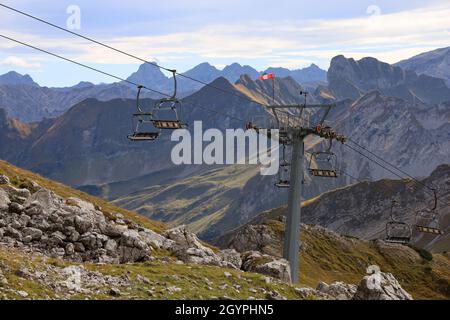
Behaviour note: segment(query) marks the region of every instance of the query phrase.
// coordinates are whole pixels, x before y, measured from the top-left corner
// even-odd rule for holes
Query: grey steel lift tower
[[[275,117],[279,131],[280,143],[292,146],[292,151],[288,206],[287,217],[285,227],[284,249],[283,256],[290,263],[292,284],[298,281],[299,260],[300,238],[301,204],[302,186],[304,179],[303,161],[304,155],[304,139],[310,135],[314,135],[326,139],[339,141],[343,143],[346,141],[346,137],[337,134],[328,127],[324,126],[324,122],[334,104],[328,105],[305,105],[273,105],[268,107],[273,113]],[[312,108],[325,108],[325,113],[321,119],[315,126],[311,127],[309,121],[303,118],[307,116],[304,111]],[[327,175],[322,176],[327,178]]]

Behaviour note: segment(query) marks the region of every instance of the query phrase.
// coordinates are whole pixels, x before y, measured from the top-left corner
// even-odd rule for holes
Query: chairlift
[[[435,189],[432,189],[434,196],[434,203],[432,209],[425,209],[417,212],[415,219],[415,227],[418,232],[426,234],[443,235],[444,233],[440,226],[440,217],[437,211],[436,212],[438,199],[437,198],[437,193]]]
[[[285,188],[289,188],[290,186],[290,176],[291,164],[287,161],[286,156],[286,147],[287,146],[283,145],[283,149],[282,158],[280,161],[280,167],[278,173],[278,182],[274,185],[277,187],[282,189]]]
[[[173,74],[174,86],[174,90],[172,96],[168,98],[164,98],[160,100],[156,103],[152,113],[152,120],[154,127],[160,130],[172,130],[181,129],[187,126],[181,122],[179,112],[181,112],[181,101],[177,99],[177,87],[176,70],[170,70]]]
[[[286,128],[280,128],[279,131],[279,143],[283,145],[283,146],[288,145],[289,145],[293,142],[292,141],[289,136],[288,132]]]
[[[386,234],[385,241],[389,243],[407,244],[411,241],[412,235],[412,228],[408,223],[401,221],[396,220],[394,213],[394,208],[397,203],[394,199],[392,202],[390,214],[390,220],[386,224]]]
[[[338,178],[339,176],[337,169],[337,155],[330,151],[331,149],[331,139],[330,141],[330,147],[325,151],[313,152],[311,155],[309,165],[309,171],[313,177],[317,177],[334,178]],[[313,160],[315,161],[316,167],[313,167]]]
[[[138,91],[136,101],[136,105],[137,111],[133,115],[132,124],[133,122],[133,128],[134,132],[127,136],[129,140],[134,141],[153,141],[157,139],[160,135],[160,130],[154,127],[153,122],[153,113],[148,111],[143,110],[140,104],[140,98],[141,90],[145,87],[141,86],[138,86]],[[153,129],[144,131],[143,128],[151,127]]]

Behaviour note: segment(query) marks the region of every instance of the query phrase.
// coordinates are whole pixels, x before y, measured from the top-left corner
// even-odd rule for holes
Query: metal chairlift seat
[[[181,122],[179,114],[181,111],[181,101],[177,99],[177,85],[176,70],[170,70],[173,74],[174,88],[172,96],[168,98],[164,98],[160,100],[156,103],[152,112],[153,116],[152,117],[153,124],[157,129],[164,130],[175,130],[183,128],[187,126]]]
[[[157,102],[153,110],[153,124],[156,128],[166,130],[172,130],[181,129],[186,126],[180,120],[178,112],[181,108],[181,103],[178,99],[174,98],[170,98],[168,99],[162,99]]]
[[[283,127],[280,127],[279,130],[279,143],[283,145],[290,145],[292,142],[289,136],[287,128]]]
[[[412,235],[412,228],[408,223],[401,221],[396,220],[394,216],[394,209],[396,202],[394,199],[391,206],[390,216],[390,220],[386,224],[386,232],[385,241],[389,243],[407,244],[411,241]]]
[[[424,210],[416,213],[416,218],[415,227],[418,232],[427,234],[442,235],[445,233],[441,230],[440,226],[439,215],[435,211],[429,210]]]
[[[329,151],[323,151],[319,152],[315,152],[311,154],[309,165],[309,171],[314,177],[337,178],[339,177],[338,171],[336,170],[337,160],[337,156],[333,153]],[[313,168],[313,160],[315,160],[317,168]]]
[[[145,111],[141,108],[139,99],[141,91],[144,87],[140,86],[138,87],[137,102],[137,112],[133,114],[133,119],[136,123],[133,134],[128,135],[128,139],[135,141],[155,141],[160,135],[162,130],[175,130],[184,128],[185,126],[181,121],[179,115],[179,111],[181,108],[181,102],[176,98],[177,92],[177,87],[176,70],[170,70],[173,74],[174,86],[174,90],[171,97],[162,99],[156,102],[156,103],[151,111]],[[141,127],[145,125],[152,126],[152,131],[143,131]]]
[[[411,226],[406,223],[397,221],[391,221],[387,223],[386,230],[386,236],[385,241],[390,243],[407,244],[411,241],[412,235],[412,233]]]
[[[139,132],[135,133],[128,135],[128,139],[132,141],[153,141],[157,139],[159,137],[159,133],[155,132]]]
[[[286,147],[287,146],[283,145],[282,160],[281,158],[279,167],[278,176],[278,182],[274,185],[277,187],[282,189],[285,188],[289,188],[290,186],[290,171],[291,165],[286,159]]]
[[[290,165],[286,163],[287,164],[280,164],[280,168],[278,174],[278,181],[275,185],[279,188],[289,188],[290,186]]]
[[[133,127],[134,132],[126,137],[132,141],[154,141],[159,138],[160,134],[160,130],[154,127],[153,122],[153,112],[144,111],[141,107],[140,102],[140,93],[144,86],[139,86],[136,100],[136,104],[137,112],[133,113],[132,117]],[[143,130],[144,125],[146,130]],[[149,130],[151,127],[151,131]]]
[[[418,232],[427,234],[440,235],[444,234],[443,230],[441,230],[440,225],[440,217],[438,212],[436,211],[437,207],[438,198],[437,197],[437,191],[434,189],[432,189],[434,196],[434,203],[432,208],[423,210],[416,213],[415,222],[415,227]]]

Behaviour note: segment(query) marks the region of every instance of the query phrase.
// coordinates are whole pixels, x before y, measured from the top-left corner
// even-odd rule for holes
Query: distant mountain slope
[[[343,234],[365,239],[384,239],[386,222],[389,221],[391,204],[394,199],[400,204],[395,209],[395,216],[398,220],[414,225],[417,211],[432,206],[432,193],[422,185],[408,179],[409,180],[383,180],[359,183],[346,187],[330,191],[310,200],[303,202],[302,221],[307,224],[319,225]],[[414,232],[413,245],[437,252],[450,251],[450,205],[449,207],[450,193],[448,187],[450,183],[450,165],[441,165],[430,176],[422,181],[423,185],[434,186],[439,190],[440,197],[438,211],[440,213],[441,229],[446,233],[441,236],[426,235]],[[286,206],[278,209],[268,211],[253,219],[249,224],[259,224],[268,219],[277,219],[286,214]]]
[[[24,138],[28,143],[21,152],[16,151],[2,155],[14,162],[52,178],[119,202],[124,206],[173,223],[184,223],[198,231],[203,238],[212,238],[247,221],[259,212],[283,204],[286,194],[275,189],[273,185],[276,178],[264,179],[251,167],[241,173],[245,179],[238,179],[231,187],[227,184],[208,184],[219,179],[225,181],[230,168],[223,168],[217,173],[214,168],[198,166],[174,167],[169,160],[172,144],[168,134],[153,144],[132,144],[125,138],[131,129],[131,114],[136,106],[133,100],[115,100],[108,102],[101,102],[91,99],[79,104],[57,119],[50,129]],[[448,160],[448,139],[442,139],[447,133],[446,115],[450,110],[445,104],[433,107],[425,105],[413,106],[399,99],[384,97],[375,91],[354,102],[340,102],[329,118],[339,132],[343,133],[414,175],[426,176],[438,165]],[[195,120],[203,120],[204,126],[222,129],[245,127],[245,122],[258,116],[267,117],[265,109],[244,99],[206,87],[185,99],[183,118],[190,124]],[[336,144],[333,149],[338,155],[340,166],[349,173],[359,178],[384,178],[390,174],[351,151]],[[270,103],[272,89],[270,81],[253,80],[245,75],[234,86],[221,77],[213,82],[213,86],[266,103]],[[314,197],[322,192],[353,182],[350,178],[343,176],[335,181],[314,180],[307,176],[305,197]],[[298,93],[301,88],[292,78],[276,78],[276,85],[281,94],[276,97],[284,103],[302,103]],[[192,194],[197,195],[184,201],[173,201],[181,194]],[[212,204],[223,204],[225,198],[232,203],[227,208]],[[6,140],[5,144],[12,150],[17,143]],[[221,113],[226,113],[243,120],[227,119]],[[220,113],[211,113],[194,106],[199,105]],[[203,182],[207,183],[210,193],[202,190]],[[314,147],[316,141],[307,141],[309,147]],[[266,190],[267,197],[261,198],[261,190]],[[195,209],[195,201],[200,201],[199,206],[202,210]],[[211,207],[207,206],[209,196],[213,199]],[[200,180],[198,187],[188,185]],[[143,104],[151,105],[154,101],[148,100]],[[310,96],[310,102],[315,102],[315,96]],[[208,220],[208,214],[216,218]],[[168,203],[174,204],[170,209]]]
[[[448,85],[450,86],[450,47],[446,47],[423,53],[397,63],[395,65],[400,67],[406,70],[410,70],[415,72],[418,74],[423,74],[434,77],[439,78],[445,79]]]
[[[334,128],[339,132],[344,134],[352,140],[348,144],[354,148],[371,157],[368,153],[356,146],[354,142],[371,151],[380,157],[416,177],[428,176],[438,165],[447,163],[450,152],[450,139],[446,138],[450,135],[450,102],[432,106],[425,104],[413,104],[397,98],[386,97],[376,90],[368,93],[353,103],[341,105],[328,119],[334,123]],[[354,151],[347,147],[335,144],[332,149],[337,155],[340,160],[339,167],[356,177],[362,179],[368,178],[377,179],[384,177],[395,177],[392,173],[369,161]],[[323,144],[321,148],[327,147]]]
[[[165,76],[159,68],[155,66],[150,64],[144,63],[139,66],[138,70],[128,77],[127,80],[132,82],[146,86],[153,89],[161,91],[166,89],[170,85],[168,77]]]
[[[70,88],[53,88],[41,87],[37,85],[21,84],[10,84],[0,85],[0,107],[6,110],[9,117],[17,118],[24,122],[40,121],[44,118],[53,118],[60,115],[76,104],[88,98],[95,98],[101,101],[107,101],[116,98],[127,98],[131,99],[135,97],[137,92],[136,88],[132,88],[121,84],[115,83],[107,85],[103,84],[99,85],[91,85],[86,83],[82,83]],[[143,97],[155,97],[147,92],[143,92]]]
[[[273,86],[272,81],[262,81],[258,79],[254,80],[247,75],[243,75],[235,84],[236,88],[248,96],[264,104],[273,104]],[[279,104],[295,104],[304,103],[304,98],[300,95],[300,91],[304,90],[304,88],[290,76],[284,78],[280,77],[275,78],[275,101]],[[309,95],[308,102],[314,102],[314,97]]]
[[[88,98],[92,98],[102,101],[106,101],[114,99],[132,99],[136,96],[137,90],[134,85],[124,82],[96,85],[83,81],[73,87],[57,88],[40,87],[29,75],[21,75],[15,72],[10,72],[0,76],[0,107],[6,110],[9,117],[19,119],[23,122],[39,121],[45,118],[57,117],[76,104]],[[186,97],[201,89],[205,83],[210,83],[220,77],[224,77],[232,83],[237,82],[242,75],[247,75],[253,80],[257,79],[261,73],[249,66],[242,66],[237,63],[226,66],[222,71],[207,63],[203,63],[183,73],[187,77],[177,76],[178,86],[177,97]],[[170,74],[165,74],[156,66],[149,64],[141,64],[137,71],[128,77],[129,81],[169,94],[173,93],[173,80]],[[300,79],[298,75],[314,78],[314,74],[322,72],[316,66],[292,72],[293,75]],[[160,98],[160,95],[144,90],[141,97],[148,98]],[[202,82],[194,81],[188,78],[196,79]]]
[[[433,254],[432,261],[427,261],[412,248],[395,244],[389,244],[382,241],[367,241],[342,235],[318,226],[302,225],[301,236],[301,246],[299,264],[299,282],[308,286],[314,287],[318,285],[318,279],[328,284],[338,280],[347,283],[354,283],[362,276],[369,265],[378,265],[381,269],[391,273],[398,279],[402,287],[412,294],[414,299],[450,299],[450,258],[448,254]],[[239,251],[253,249],[272,255],[281,256],[284,231],[284,225],[279,219],[262,215],[256,220],[229,233],[215,243],[224,248],[234,248]]]
[[[232,83],[236,82],[240,77],[242,75],[246,75],[250,76],[250,78],[254,79],[258,78],[260,74],[258,71],[251,67],[247,65],[242,66],[238,63],[233,63],[233,64],[226,66],[222,71],[222,76]]]
[[[22,85],[37,86],[37,85],[29,75],[22,75],[16,72],[12,71],[5,74],[1,75],[0,76],[0,85]]]
[[[352,59],[348,59],[341,55],[333,58],[328,73],[328,78],[329,88],[333,95],[338,99],[357,99],[369,91],[374,90],[378,90],[387,96],[395,97],[415,103],[420,102],[431,104],[435,104],[450,101],[450,88],[446,86],[445,81],[441,79],[424,75],[418,75],[412,71],[406,71],[399,67],[390,65],[386,63],[381,62],[374,58],[364,58],[358,61]]]
[[[17,157],[10,157],[10,161],[54,179],[75,186],[108,183],[132,179],[148,174],[174,167],[170,160],[170,152],[174,143],[170,142],[170,131],[154,143],[131,143],[126,137],[133,130],[131,120],[136,104],[135,100],[116,99],[106,102],[99,101],[95,99],[88,99],[76,105],[54,121],[51,128],[39,134],[30,134],[22,138],[28,144]],[[266,111],[260,106],[239,97],[242,93],[224,78],[218,78],[213,85],[236,95],[230,95],[212,88],[206,87],[185,99],[182,114],[185,122],[192,126],[194,120],[204,121],[204,127],[223,129],[228,128],[244,128],[246,120],[257,114],[265,115]],[[152,106],[155,102],[151,100],[142,100],[143,106]],[[229,114],[232,118],[223,117],[223,114]],[[9,157],[6,153],[1,157]],[[246,119],[240,122],[236,119]],[[212,110],[207,112],[204,108]]]
[[[311,66],[300,69],[295,70],[291,70],[284,68],[268,68],[265,72],[269,73],[273,73],[277,76],[282,77],[286,77],[290,76],[291,77],[300,84],[316,83],[323,82],[327,82],[327,72],[321,69],[315,64],[309,65]]]

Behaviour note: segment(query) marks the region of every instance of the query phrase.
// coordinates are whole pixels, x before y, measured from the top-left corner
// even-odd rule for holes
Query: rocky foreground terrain
[[[110,205],[97,199],[1,162],[0,167],[0,298],[11,299],[219,299],[413,299],[391,273],[377,273],[379,281],[374,287],[371,275],[367,275],[354,284],[332,281],[331,285],[320,282],[316,289],[289,285],[290,271],[287,262],[261,247],[259,242],[250,237],[244,246],[235,245],[243,239],[240,234],[231,248],[220,250],[203,243],[183,226],[168,230],[162,225]],[[359,268],[364,271],[369,266],[362,263]],[[262,232],[261,236],[271,237],[271,233]]]

